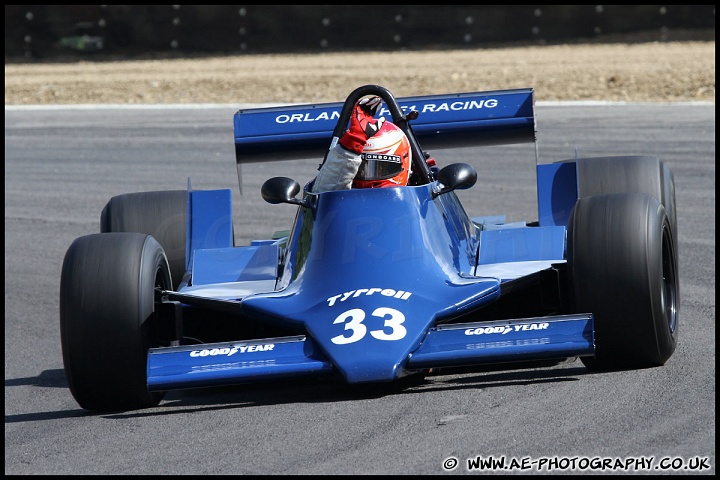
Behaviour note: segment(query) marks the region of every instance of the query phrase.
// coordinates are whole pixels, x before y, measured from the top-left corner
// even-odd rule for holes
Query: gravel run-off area
[[[397,96],[441,94],[532,87],[537,101],[579,101],[598,100],[636,102],[715,102],[715,44],[713,40],[533,46],[454,50],[215,56],[200,58],[147,59],[130,61],[89,59],[47,63],[5,63],[5,105],[67,104],[178,104],[201,103],[227,104],[268,103],[308,103],[341,101],[356,87],[367,84],[383,85]]]

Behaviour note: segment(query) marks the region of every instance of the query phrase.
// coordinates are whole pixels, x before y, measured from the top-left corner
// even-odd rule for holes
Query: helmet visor
[[[403,169],[401,157],[397,155],[387,154],[364,153],[362,156],[362,161],[356,176],[355,177],[356,180],[379,180],[393,177],[401,173]]]

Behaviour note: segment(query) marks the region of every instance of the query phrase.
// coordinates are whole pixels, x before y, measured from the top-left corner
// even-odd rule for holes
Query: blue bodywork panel
[[[540,226],[566,226],[571,212],[578,198],[577,166],[575,162],[560,162],[562,163],[543,164],[537,165],[537,187],[539,218]]]
[[[563,260],[565,256],[566,231],[564,227],[557,226],[541,227],[500,228],[482,231],[481,235],[478,264],[486,264],[525,261],[550,260]]]
[[[202,190],[194,191],[189,189],[189,207],[188,218],[192,219],[187,226],[186,259],[186,268],[190,271],[193,259],[193,255],[196,250],[232,247],[234,245],[232,215],[232,201],[230,189],[214,190]]]
[[[243,282],[259,280],[274,280],[277,275],[278,258],[279,252],[277,242],[265,245],[255,245],[241,248],[227,247],[229,248],[202,249],[194,251],[192,270],[192,285],[200,285],[231,282]]]

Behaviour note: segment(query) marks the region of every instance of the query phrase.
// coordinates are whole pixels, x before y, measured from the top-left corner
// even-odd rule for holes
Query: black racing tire
[[[663,205],[670,220],[673,236],[677,231],[677,222],[674,180],[672,170],[655,156],[610,156],[602,157],[580,158],[576,160],[577,164],[579,198],[601,194],[616,193],[646,193],[655,197]]]
[[[167,259],[160,244],[150,235],[135,233],[100,233],[80,237],[71,244],[63,260],[60,287],[60,320],[61,340],[65,373],[72,395],[82,408],[96,412],[122,411],[156,406],[165,395],[161,392],[149,392],[147,386],[147,363],[148,349],[159,346],[154,314],[156,286],[167,290],[172,283]]]
[[[676,204],[675,186],[674,181],[674,176],[670,167],[660,161],[661,174],[662,194],[661,202],[663,205],[669,218],[675,242],[676,255],[678,254],[679,242],[677,236],[678,234]]]
[[[188,204],[188,192],[184,190],[170,190],[122,194],[111,198],[102,210],[101,217],[101,233],[118,232],[134,232],[152,235],[161,245],[168,259],[173,280],[172,289],[176,290],[180,284],[186,271],[186,235]]]
[[[653,367],[665,364],[676,349],[678,338],[679,283],[676,248],[670,220],[663,205],[651,195],[634,193],[596,195],[579,199],[571,214],[568,226],[568,270],[575,312],[594,314],[596,356],[581,358],[584,365],[591,370],[618,370]]]

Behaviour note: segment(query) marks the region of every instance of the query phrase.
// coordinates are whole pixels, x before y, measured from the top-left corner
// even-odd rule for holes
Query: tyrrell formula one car
[[[461,162],[433,169],[424,149],[536,142],[533,89],[523,89],[397,98],[383,87],[368,84],[353,91],[344,103],[242,109],[233,116],[238,171],[243,163],[322,157],[346,130],[354,104],[367,95],[379,95],[384,103],[380,113],[404,131],[411,143],[413,166],[408,186],[316,192],[287,177],[268,178],[260,191],[267,202],[297,204],[297,213],[289,229],[239,247],[234,244],[231,190],[184,190],[131,193],[111,198],[101,213],[101,232],[77,238],[67,250],[61,273],[60,320],[64,367],[71,392],[81,407],[94,411],[117,411],[156,406],[170,390],[314,377],[367,386],[386,384],[448,367],[559,360],[578,357],[589,370],[636,369],[663,365],[675,351],[678,335],[679,286],[674,182],[672,172],[657,157],[641,156],[578,158],[547,163],[536,162],[538,217],[528,222],[506,223],[503,216],[468,217],[456,191],[473,187],[477,177],[474,167]]]

